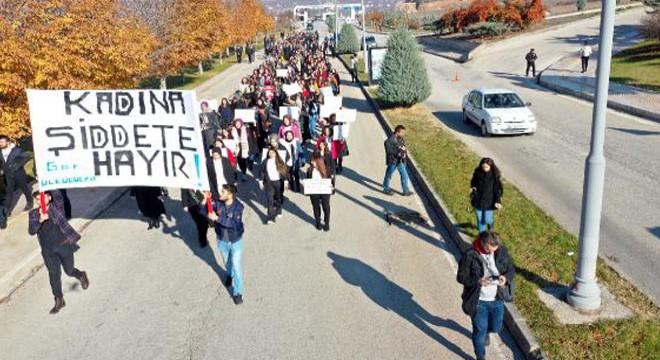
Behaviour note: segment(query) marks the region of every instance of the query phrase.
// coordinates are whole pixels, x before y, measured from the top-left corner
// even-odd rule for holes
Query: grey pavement
[[[404,227],[388,226],[383,218],[386,210],[414,209],[425,213],[424,205],[418,197],[387,196],[379,192],[384,169],[384,135],[360,90],[347,84],[342,89],[345,106],[358,109],[358,118],[350,134],[351,155],[345,159],[345,171],[337,180],[337,192],[332,198],[331,232],[319,232],[314,228],[310,201],[301,194],[287,192],[283,218],[273,225],[264,225],[265,215],[264,196],[253,180],[240,184],[239,197],[246,205],[245,223],[244,280],[244,305],[235,306],[220,281],[223,267],[214,240],[206,250],[197,246],[193,222],[182,210],[177,190],[170,189],[172,197],[166,200],[167,216],[164,227],[156,231],[146,231],[147,224],[137,218],[135,201],[125,196],[84,230],[80,249],[76,255],[77,266],[89,272],[91,287],[83,292],[74,280],[64,278],[66,306],[57,316],[47,314],[52,302],[46,271],[39,271],[0,308],[0,359],[218,359],[471,359],[470,319],[461,312],[460,286],[455,280],[457,251],[434,224]],[[522,359],[509,335],[505,332],[494,338],[488,352],[493,359]],[[401,189],[395,177],[392,189]],[[349,76],[340,68],[343,80]]]
[[[596,70],[598,53],[596,52],[592,55],[589,65],[588,72],[581,73],[581,57],[577,54],[565,57],[542,72],[539,77],[540,84],[557,92],[593,101],[595,96],[596,80],[595,72]],[[642,89],[615,82],[610,82],[609,87],[608,107],[637,116],[660,122],[660,93]]]
[[[588,150],[591,131],[592,103],[555,93],[537,84],[534,78],[524,76],[524,55],[533,46],[539,54],[538,69],[546,68],[566,56],[577,52],[583,40],[590,39],[594,45],[599,30],[598,17],[572,23],[568,26],[548,32],[516,37],[515,41],[508,41],[489,47],[477,58],[467,64],[460,64],[428,54],[424,56],[433,87],[432,95],[425,103],[450,131],[480,155],[492,157],[503,171],[503,175],[566,229],[577,237],[579,230],[584,164]],[[651,298],[654,303],[660,304],[660,284],[656,275],[660,272],[660,241],[660,219],[657,215],[657,201],[660,197],[660,159],[657,155],[660,147],[660,124],[610,110],[607,114],[605,152],[607,162],[600,248],[600,256]],[[495,87],[513,89],[526,101],[532,102],[532,109],[539,122],[539,129],[534,136],[509,136],[485,138],[480,136],[478,128],[462,121],[461,98],[472,89],[480,87]],[[637,37],[637,26],[644,11],[630,10],[616,14],[615,43],[618,48],[634,42]],[[460,74],[460,81],[453,81],[456,73]]]

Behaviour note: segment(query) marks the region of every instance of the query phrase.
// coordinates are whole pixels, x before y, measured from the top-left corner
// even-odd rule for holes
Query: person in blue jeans
[[[504,299],[500,288],[513,283],[514,271],[514,266],[511,258],[497,233],[491,231],[487,231],[480,234],[478,239],[474,241],[472,247],[466,251],[460,261],[456,280],[464,286],[462,297],[463,301],[462,306],[463,311],[472,318],[472,341],[477,360],[485,360],[486,348],[490,343],[490,333],[497,333],[502,330],[504,310]],[[512,297],[506,300],[512,302]]]
[[[224,282],[224,286],[232,287],[232,299],[237,306],[243,302],[242,295],[242,282],[241,259],[243,251],[243,243],[244,225],[242,221],[244,207],[242,203],[235,199],[237,191],[236,185],[223,185],[219,195],[219,201],[213,200],[210,192],[206,192],[206,198],[211,199],[213,212],[207,214],[208,218],[213,221],[217,237],[218,246],[225,264],[228,275]],[[207,206],[205,202],[199,206],[202,210],[207,213]]]
[[[390,188],[390,181],[395,171],[398,171],[401,177],[402,188],[404,196],[409,196],[413,194],[409,189],[409,178],[406,167],[407,155],[407,151],[404,137],[406,129],[403,125],[397,125],[392,136],[385,141],[386,163],[387,167],[383,184],[383,192],[388,195],[393,195],[394,193]]]
[[[477,228],[479,233],[494,229],[494,210],[498,210],[502,208],[501,201],[503,194],[503,188],[500,171],[497,167],[492,159],[483,157],[474,172],[471,181],[471,204],[474,208],[477,222]]]

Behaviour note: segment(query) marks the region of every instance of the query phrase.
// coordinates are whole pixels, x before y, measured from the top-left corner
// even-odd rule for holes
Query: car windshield
[[[366,36],[366,41],[369,42],[375,42],[375,37],[371,36],[367,37]]]
[[[524,102],[519,98],[517,94],[511,93],[502,93],[498,94],[486,94],[484,100],[484,108],[512,108],[525,107]]]

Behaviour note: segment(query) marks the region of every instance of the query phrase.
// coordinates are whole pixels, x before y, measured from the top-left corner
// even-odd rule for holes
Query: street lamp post
[[[362,38],[363,48],[364,54],[363,52],[364,64],[364,70],[365,74],[369,75],[368,64],[368,51],[366,43],[366,27],[365,16],[366,10],[364,2],[364,0],[361,1],[362,13]]]
[[[335,38],[334,36],[335,49],[337,48],[338,40],[338,0],[335,0]]]
[[[578,260],[574,283],[568,293],[567,300],[570,304],[580,310],[595,310],[601,306],[601,292],[596,280],[596,268],[598,253],[600,228],[605,171],[604,142],[607,104],[614,25],[615,11],[615,1],[607,0],[602,0],[602,9],[600,27],[599,52],[597,70],[596,87],[593,113],[592,134],[589,154],[586,160],[580,233],[579,238]]]

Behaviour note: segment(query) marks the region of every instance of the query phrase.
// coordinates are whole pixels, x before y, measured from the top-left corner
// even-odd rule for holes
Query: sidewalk
[[[0,303],[4,302],[19,287],[32,277],[43,265],[38,240],[27,233],[28,223],[27,212],[22,211],[26,203],[22,194],[13,211],[13,216],[9,219],[7,228],[0,231]],[[126,192],[127,188],[85,188],[67,190],[72,204],[72,226],[80,232],[117,200]],[[250,73],[263,61],[264,56],[262,51],[257,53],[255,62],[250,64],[244,59],[243,63],[234,65],[196,88],[198,99],[207,98],[214,99],[232,94],[238,86],[240,78]],[[33,190],[37,189],[38,184],[34,183]]]
[[[589,70],[585,73],[581,73],[581,59],[578,55],[565,57],[539,74],[539,83],[543,86],[561,93],[570,95],[590,101],[594,101],[596,82],[597,52],[593,53],[589,65]],[[617,83],[610,82],[609,90],[608,107],[617,110],[636,116],[660,122],[660,93],[637,88]]]

